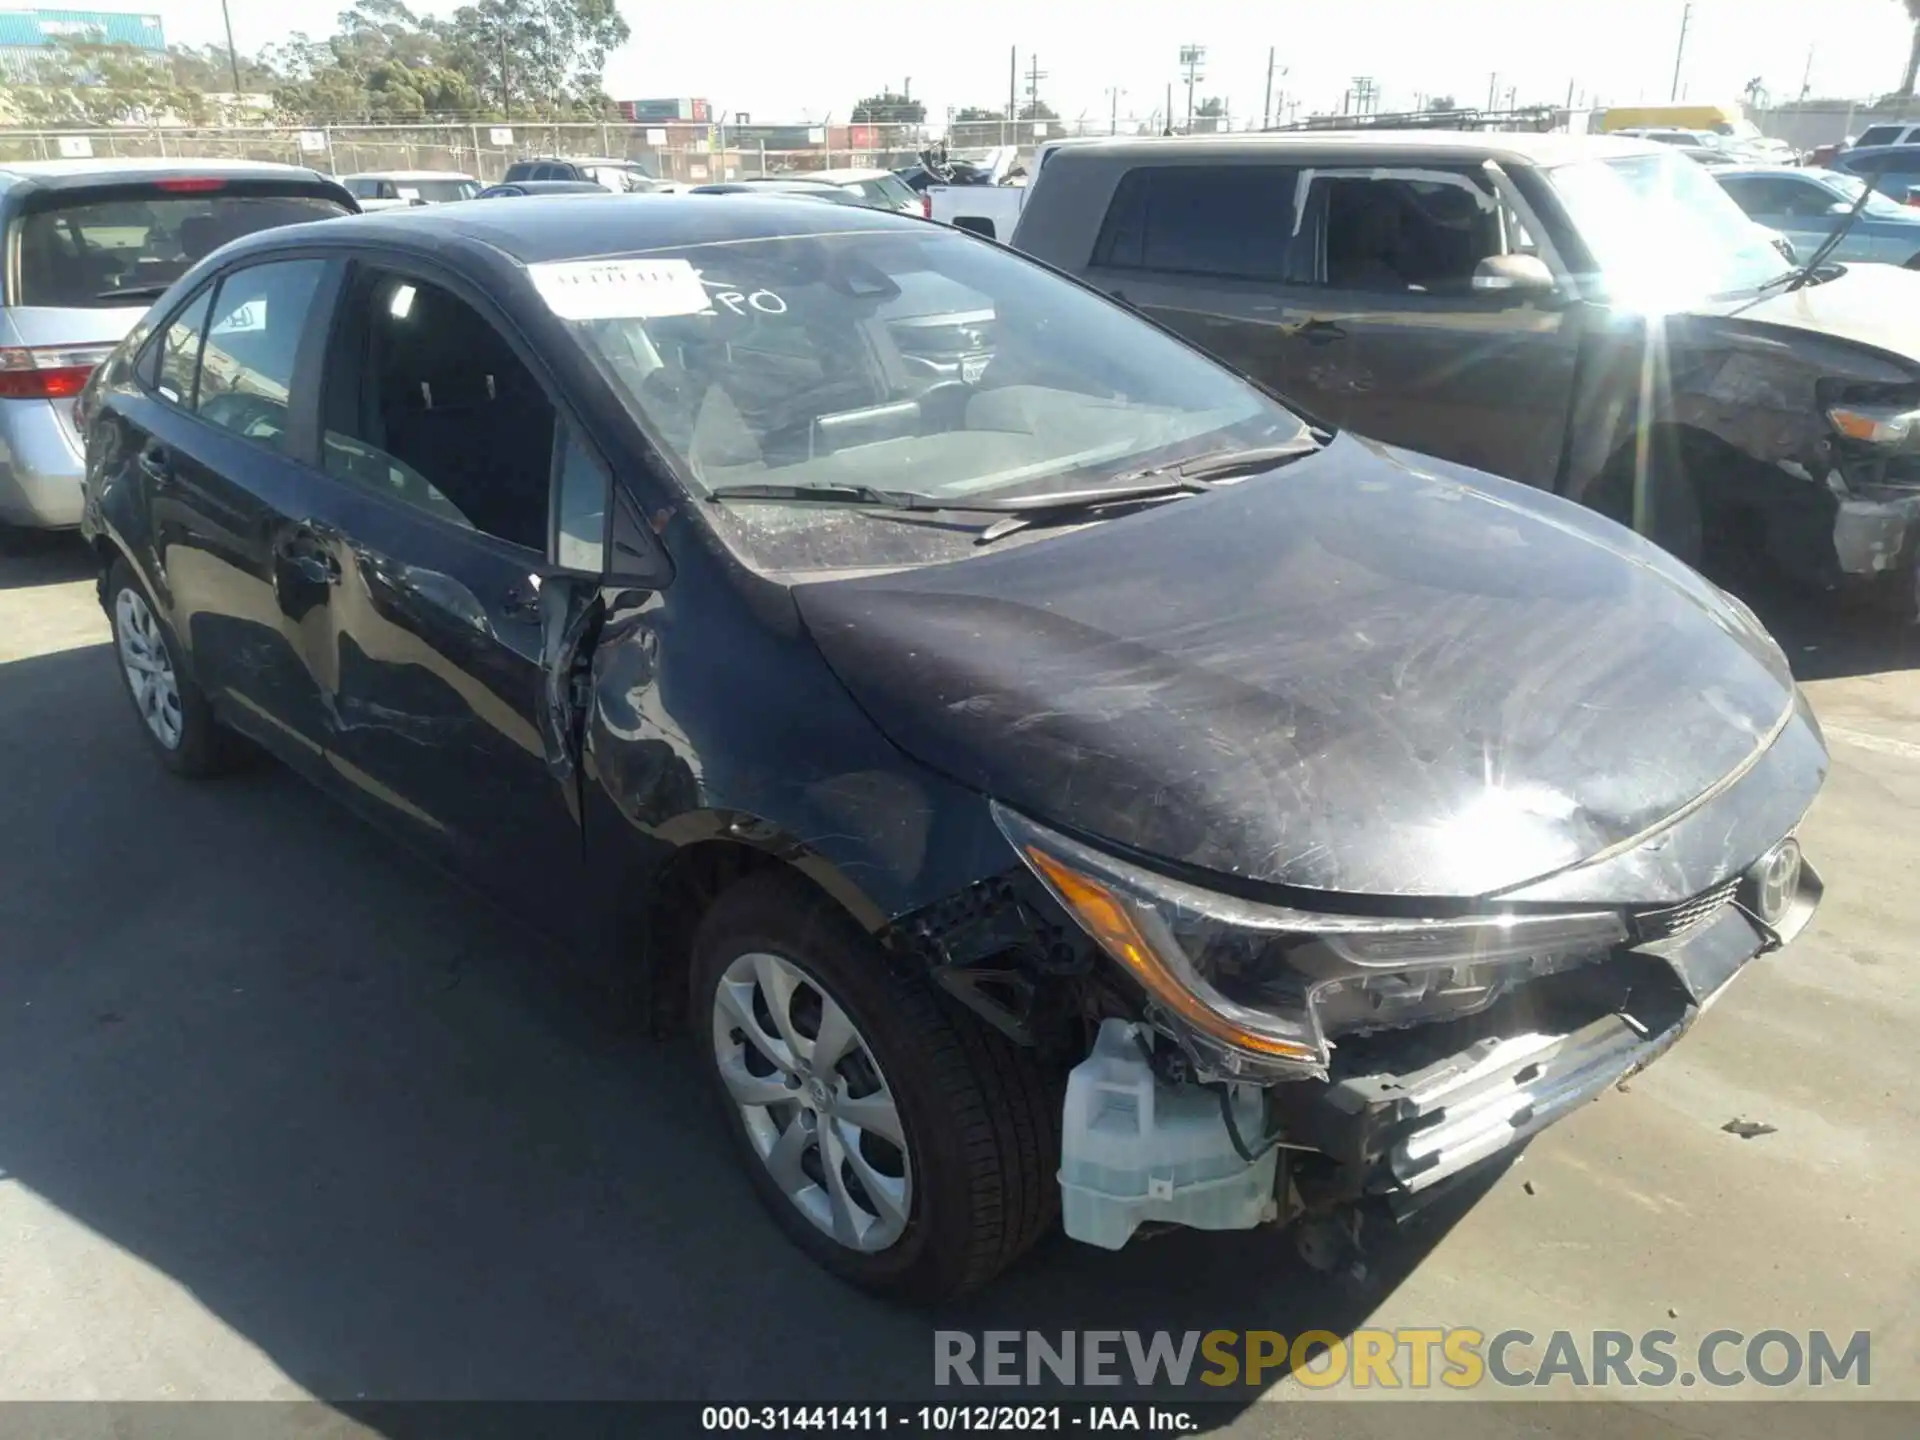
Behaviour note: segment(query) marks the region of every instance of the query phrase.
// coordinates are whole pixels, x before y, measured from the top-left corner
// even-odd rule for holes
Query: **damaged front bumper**
[[[1818,875],[1804,863],[1777,929],[1760,922],[1740,886],[1729,884],[1672,911],[1673,926],[1646,925],[1638,942],[1591,966],[1541,978],[1486,1011],[1456,1020],[1350,1038],[1337,1046],[1326,1080],[1283,1083],[1264,1089],[1268,1143],[1277,1142],[1284,1162],[1277,1171],[1279,1217],[1359,1203],[1376,1203],[1403,1219],[1490,1160],[1512,1153],[1524,1141],[1664,1054],[1753,958],[1789,942],[1808,923],[1823,893]],[[1142,1219],[1177,1217],[1178,1208],[1143,1210]],[[1176,1197],[1164,1181],[1157,1194]]]

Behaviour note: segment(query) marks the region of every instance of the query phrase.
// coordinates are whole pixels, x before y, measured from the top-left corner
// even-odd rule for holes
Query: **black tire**
[[[147,589],[124,558],[115,560],[109,571],[105,596],[109,622],[114,628],[113,661],[120,674],[141,735],[164,767],[175,774],[190,778],[200,778],[222,773],[234,767],[246,754],[245,742],[217,721],[203,692],[180,666],[181,648]],[[165,649],[178,697],[180,726],[178,743],[166,745],[149,724],[121,657],[119,606],[122,591],[130,591],[150,612],[158,641]]]
[[[1699,494],[1685,467],[1684,447],[1663,434],[1649,447],[1644,536],[1687,565],[1699,567],[1705,550],[1705,528]],[[1586,492],[1585,501],[1590,508],[1630,528],[1634,528],[1637,457],[1631,448],[1622,451]]]
[[[765,871],[740,881],[717,898],[696,934],[691,968],[690,1029],[748,1173],[773,1217],[793,1242],[834,1275],[877,1294],[932,1304],[979,1287],[1013,1263],[1051,1226],[1057,1215],[1061,1079],[1049,1075],[1034,1055],[984,1025],[921,977],[900,973],[879,946],[826,897],[789,871]],[[806,1217],[781,1189],[749,1137],[747,1124],[721,1076],[714,1036],[715,993],[729,965],[744,955],[773,953],[796,968],[846,1011],[893,1094],[900,1116],[913,1182],[906,1226],[898,1239],[878,1253],[863,1253],[836,1241]]]

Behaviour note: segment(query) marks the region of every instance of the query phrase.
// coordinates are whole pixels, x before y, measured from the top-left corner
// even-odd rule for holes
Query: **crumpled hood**
[[[1781,326],[1869,346],[1911,360],[1920,361],[1920,272],[1883,264],[1848,264],[1840,276],[1792,291],[1777,291],[1750,302],[1742,302],[1730,312],[1745,322]]]
[[[1558,497],[1343,435],[1322,453],[1226,489],[952,563],[894,574],[795,586],[796,603],[829,662],[889,738],[923,763],[1038,818],[1154,856],[1263,883],[1379,895],[1482,896],[1563,869],[1657,826],[1755,756],[1793,718],[1794,687],[1783,655],[1743,606],[1634,535]]]

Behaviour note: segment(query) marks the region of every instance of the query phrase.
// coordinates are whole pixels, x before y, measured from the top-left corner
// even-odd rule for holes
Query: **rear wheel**
[[[115,561],[109,573],[107,593],[117,659],[143,733],[163,765],[176,774],[198,778],[229,768],[242,750],[239,738],[219,724],[199,687],[180,670],[176,640],[157,612],[147,592],[125,559]]]
[[[729,1124],[760,1197],[788,1236],[822,1266],[866,1290],[931,1302],[976,1288],[1022,1255],[1057,1215],[1059,1089],[1033,1056],[963,1012],[920,977],[898,973],[882,950],[826,898],[789,873],[767,872],[749,877],[721,895],[700,926],[692,970],[691,1015]]]

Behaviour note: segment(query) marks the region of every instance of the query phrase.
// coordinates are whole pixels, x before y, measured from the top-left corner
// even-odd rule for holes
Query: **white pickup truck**
[[[928,217],[1004,242],[1010,237],[1024,205],[1030,185],[1037,180],[1049,156],[1065,145],[1090,143],[1101,137],[1055,139],[1041,145],[1024,171],[1018,166],[1014,146],[993,152],[990,163],[993,173],[1001,177],[996,183],[967,185],[933,185],[926,190]]]

